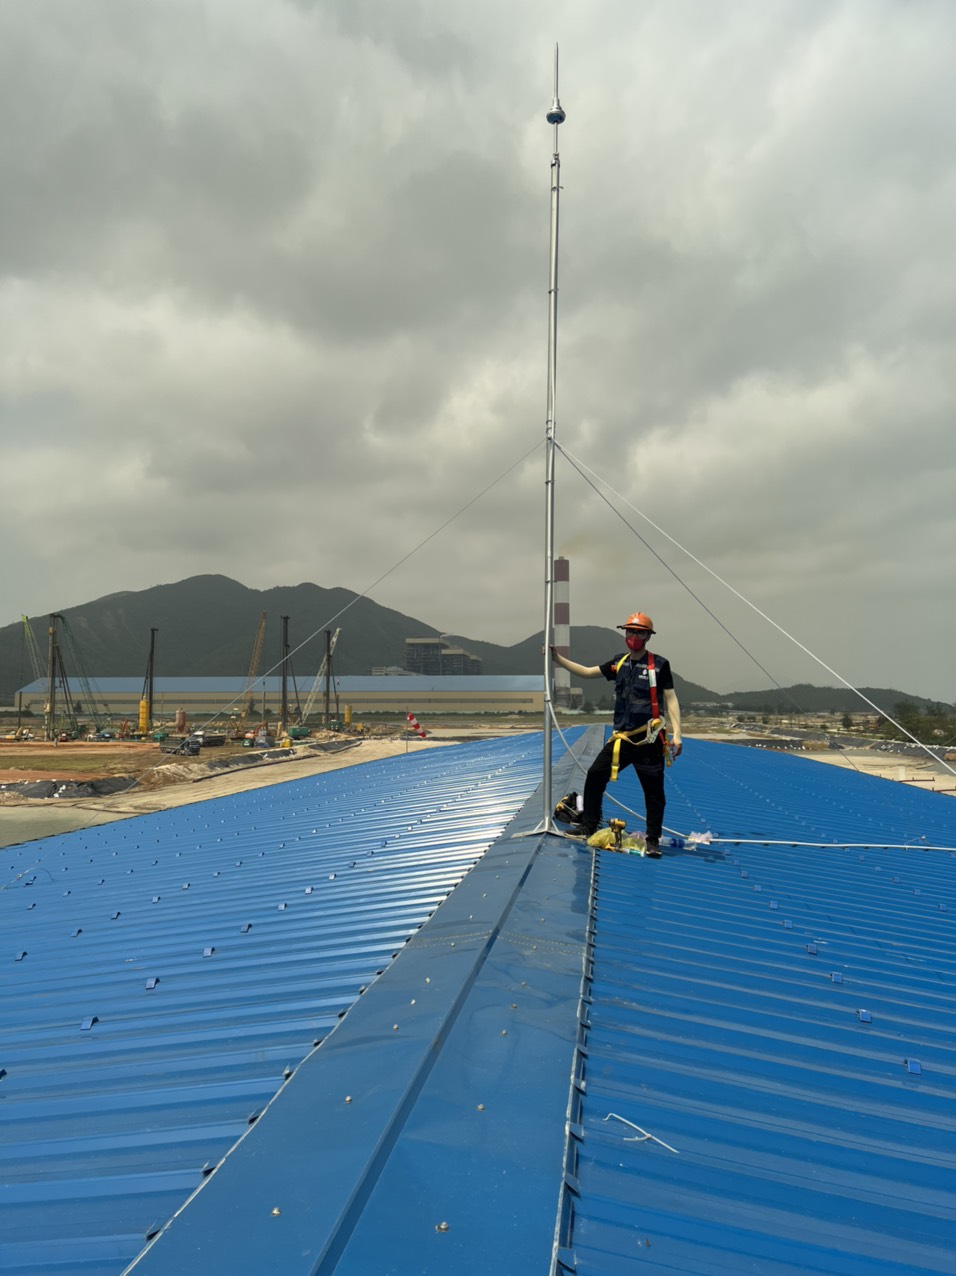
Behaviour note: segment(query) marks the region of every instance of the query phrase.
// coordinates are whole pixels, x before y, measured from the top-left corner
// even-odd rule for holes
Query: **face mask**
[[[643,650],[646,644],[646,637],[638,635],[634,633],[627,633],[625,637],[626,645],[631,652],[639,652]]]

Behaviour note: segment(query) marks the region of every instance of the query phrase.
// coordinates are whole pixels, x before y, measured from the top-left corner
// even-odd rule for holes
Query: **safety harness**
[[[621,742],[625,740],[633,744],[651,744],[660,736],[663,741],[663,748],[666,766],[671,766],[672,756],[667,737],[666,725],[660,715],[657,691],[655,663],[653,652],[647,651],[647,661],[649,692],[652,717],[648,722],[631,731],[615,731],[610,738],[613,744],[612,762],[610,780],[615,782],[619,775]],[[615,677],[629,658],[626,654],[612,667]]]

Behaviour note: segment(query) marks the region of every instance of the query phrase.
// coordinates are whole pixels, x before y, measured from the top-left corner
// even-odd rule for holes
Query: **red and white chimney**
[[[553,606],[554,644],[558,652],[566,657],[570,658],[570,607],[569,560],[560,555],[554,562]],[[569,707],[571,700],[570,673],[555,663],[554,668],[554,699],[557,706]]]

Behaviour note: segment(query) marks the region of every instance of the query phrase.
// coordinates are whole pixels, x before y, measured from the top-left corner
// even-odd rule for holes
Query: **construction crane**
[[[24,643],[36,682],[44,682],[44,670],[36,639],[27,615],[22,615]],[[16,734],[17,739],[28,730],[22,724],[23,696],[18,694],[18,716]]]
[[[93,721],[95,731],[99,732],[109,725],[108,711],[104,719],[101,709],[102,695],[92,682],[85,670],[73,632],[66,617],[60,613],[59,619],[70,649],[76,674],[84,695],[84,709]]]
[[[24,631],[25,644],[36,681],[42,681],[44,677],[44,670],[35,636],[27,616],[23,614],[22,619]]]
[[[253,690],[258,677],[258,672],[264,641],[267,615],[267,611],[262,611],[259,621],[255,638],[245,685],[242,695],[242,706],[236,726],[239,733],[243,731],[247,720],[253,712],[255,698]]]
[[[327,645],[327,649],[308,695],[300,720],[304,723],[308,720],[319,692],[326,684],[331,672],[331,657],[341,630],[336,628]],[[326,716],[328,716],[328,710],[326,706]]]
[[[58,623],[63,619],[58,613],[50,613],[48,629],[47,698],[44,708],[44,738],[51,741],[75,737],[79,732],[79,725],[72,698],[58,634]],[[58,688],[60,692],[60,700],[64,708],[58,712]]]
[[[153,715],[154,687],[155,649],[155,637],[158,630],[151,627],[149,652],[145,677],[140,699],[138,719],[138,734],[145,736],[152,729]]]

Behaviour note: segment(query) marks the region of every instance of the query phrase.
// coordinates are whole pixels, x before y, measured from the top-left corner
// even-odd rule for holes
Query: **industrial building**
[[[543,676],[398,676],[337,676],[330,678],[330,709],[334,713],[351,704],[353,716],[376,713],[392,713],[403,716],[408,709],[419,715],[434,713],[515,713],[544,714]],[[250,697],[245,679],[238,677],[158,678],[153,681],[153,716],[156,721],[170,720],[183,708],[189,721],[205,716],[238,714]],[[136,719],[142,692],[142,678],[99,678],[91,685],[98,711],[114,719]],[[271,676],[260,679],[253,688],[253,714],[269,719],[278,716],[281,700],[281,677]],[[45,680],[36,680],[17,692],[15,708],[42,719],[48,689]],[[71,697],[79,715],[90,715],[91,707],[83,702],[85,693],[79,681],[68,679]],[[298,686],[298,698],[304,703],[315,680],[306,678]],[[315,713],[323,712],[324,688],[315,702]],[[295,691],[289,684],[290,705],[295,706]]]
[[[431,676],[481,676],[482,660],[459,647],[446,645],[443,638],[422,637],[405,639],[405,667],[408,673]]]

